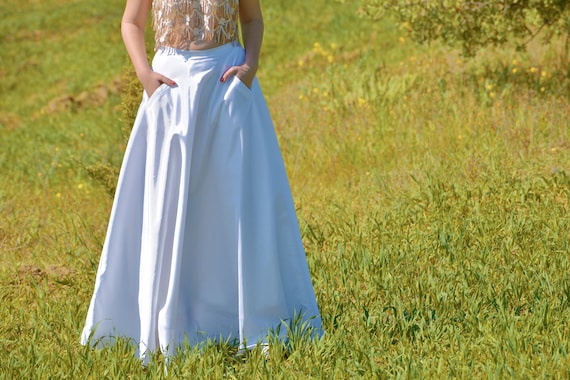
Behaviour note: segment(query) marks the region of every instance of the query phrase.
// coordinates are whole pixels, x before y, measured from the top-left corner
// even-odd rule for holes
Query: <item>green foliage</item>
[[[126,84],[121,91],[121,106],[122,116],[120,120],[122,124],[123,143],[121,145],[123,151],[126,146],[131,129],[135,119],[143,90],[142,86],[136,76],[131,64],[126,64],[121,75],[121,82]],[[93,164],[88,164],[80,163],[90,178],[104,186],[110,196],[114,195],[120,167],[116,162],[104,162],[99,159]]]
[[[449,44],[462,46],[464,54],[473,55],[480,47],[502,45],[509,41],[513,41],[521,48],[544,29],[543,39],[548,42],[555,36],[564,36],[567,40],[570,36],[570,2],[563,0],[490,0],[486,1],[454,0],[407,1],[393,0],[364,0],[366,14],[379,19],[387,13],[394,16],[415,41],[426,42],[440,39]]]
[[[143,92],[143,88],[135,74],[135,71],[130,62],[125,65],[122,74],[122,80],[126,85],[121,94],[121,102],[122,116],[121,120],[122,124],[123,139],[126,144],[136,117],[136,116]]]
[[[116,164],[108,163],[104,163],[99,161],[94,164],[84,166],[85,171],[91,179],[102,184],[105,188],[110,196],[114,195],[116,188],[116,183],[118,178],[119,172],[119,168]]]
[[[122,8],[110,0],[92,0],[74,6],[55,0],[31,3],[8,0],[0,4],[0,43],[2,48],[0,118],[0,379],[101,378],[151,379],[172,378],[326,378],[569,378],[570,244],[570,131],[569,78],[557,59],[563,47],[531,45],[527,52],[486,50],[468,62],[434,44],[429,50],[407,42],[393,23],[357,18],[357,5],[298,0],[264,0],[266,35],[259,75],[277,131],[295,199],[309,266],[326,330],[323,340],[302,339],[303,326],[286,326],[295,335],[289,347],[275,339],[267,362],[259,349],[234,359],[235,348],[225,341],[179,351],[165,371],[163,356],[157,355],[145,369],[134,356],[134,348],[123,341],[99,351],[79,344],[111,207],[110,191],[142,92],[126,60],[118,28]],[[92,101],[103,85],[109,90],[104,102]],[[90,175],[79,163],[94,164]]]

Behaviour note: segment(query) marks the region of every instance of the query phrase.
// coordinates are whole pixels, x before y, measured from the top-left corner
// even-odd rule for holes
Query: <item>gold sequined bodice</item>
[[[166,47],[189,50],[194,43],[213,42],[220,45],[238,40],[238,20],[239,0],[154,0],[152,5],[153,19],[153,26],[155,33],[155,49]]]

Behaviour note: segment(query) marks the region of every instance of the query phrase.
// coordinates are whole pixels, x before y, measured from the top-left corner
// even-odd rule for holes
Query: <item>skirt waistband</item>
[[[186,50],[169,47],[161,47],[156,51],[155,55],[161,55],[165,56],[172,55],[181,56],[187,59],[194,58],[200,58],[204,57],[213,58],[221,56],[225,56],[230,51],[237,47],[242,47],[238,41],[233,41],[233,42],[207,49],[195,50]]]

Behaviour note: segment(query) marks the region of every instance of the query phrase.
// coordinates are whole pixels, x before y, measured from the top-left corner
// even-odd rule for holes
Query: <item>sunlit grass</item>
[[[555,48],[533,46],[528,54],[489,50],[470,62],[439,46],[417,47],[408,42],[392,24],[358,19],[356,6],[333,2],[264,1],[267,29],[259,77],[273,116],[293,190],[310,269],[327,333],[321,341],[297,340],[291,349],[275,341],[268,362],[257,349],[241,360],[233,357],[235,349],[226,344],[212,344],[179,353],[168,367],[170,378],[352,378],[356,377],[567,378],[569,373],[570,265],[570,136],[569,75]],[[0,378],[165,378],[164,359],[159,354],[144,370],[134,355],[134,349],[124,342],[102,350],[86,349],[78,344],[92,288],[111,203],[109,194],[123,151],[130,115],[124,115],[121,99],[132,109],[141,97],[132,88],[118,28],[123,4],[116,2],[2,2],[0,26],[0,254]]]

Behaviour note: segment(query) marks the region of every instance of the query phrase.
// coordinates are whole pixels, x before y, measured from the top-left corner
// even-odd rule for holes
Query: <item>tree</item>
[[[465,55],[474,55],[479,48],[491,45],[498,46],[511,41],[519,48],[523,48],[540,33],[545,43],[551,41],[554,36],[566,37],[566,56],[568,56],[568,40],[570,36],[570,0],[402,0],[364,0],[364,12],[375,19],[387,14],[395,17],[415,41],[424,42],[441,40],[448,44],[461,46]]]

